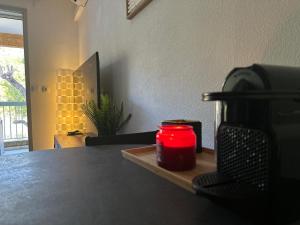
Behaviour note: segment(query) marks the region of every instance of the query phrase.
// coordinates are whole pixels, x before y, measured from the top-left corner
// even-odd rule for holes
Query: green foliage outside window
[[[0,47],[0,65],[4,68],[9,65],[13,66],[14,70],[14,74],[13,75],[14,79],[24,87],[25,87],[25,76],[24,55],[24,50],[20,48],[19,48]],[[0,78],[0,101],[5,101],[25,102],[26,98],[19,90],[12,86],[9,82],[5,80]]]

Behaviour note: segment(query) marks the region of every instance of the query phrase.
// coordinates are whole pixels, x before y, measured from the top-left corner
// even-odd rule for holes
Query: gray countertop
[[[82,149],[77,149],[61,151],[43,151],[26,153],[17,155],[0,157],[0,225],[22,224],[33,225],[118,225],[202,225],[251,224],[230,211],[215,204],[204,198],[194,195],[138,166],[122,158],[120,150],[128,148],[128,146],[99,146]]]

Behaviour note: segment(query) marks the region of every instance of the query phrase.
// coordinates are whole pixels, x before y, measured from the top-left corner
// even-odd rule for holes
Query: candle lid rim
[[[193,126],[189,125],[183,125],[179,124],[181,125],[163,125],[159,126],[160,129],[165,130],[188,130],[193,129]]]

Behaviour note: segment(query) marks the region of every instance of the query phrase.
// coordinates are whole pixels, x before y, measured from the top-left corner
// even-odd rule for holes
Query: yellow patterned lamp
[[[57,84],[56,82],[57,95],[56,99],[57,105],[57,109],[56,116],[57,120],[56,125],[56,130],[57,134],[64,134],[73,129],[73,79],[72,70],[63,69],[59,69],[57,72]]]
[[[81,106],[84,102],[84,89],[83,80],[81,74],[74,74],[73,76],[73,71],[68,69],[59,69],[57,72],[57,84],[56,82],[57,95],[56,100],[57,104],[57,108],[56,119],[57,117],[56,126],[56,134],[65,134],[69,131],[76,130],[80,130],[81,132],[85,132],[84,116],[81,110]]]
[[[73,129],[75,130],[79,130],[83,132],[87,131],[86,130],[86,122],[85,117],[82,111],[82,105],[84,104],[85,100],[85,95],[84,80],[82,74],[78,72],[75,72],[73,75],[73,98],[74,96],[73,102],[74,100],[73,107]]]

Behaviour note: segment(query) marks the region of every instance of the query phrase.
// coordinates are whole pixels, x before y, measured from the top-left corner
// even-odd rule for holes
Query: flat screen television
[[[87,101],[94,100],[97,105],[99,106],[100,102],[99,100],[100,96],[100,68],[99,55],[97,51],[95,54],[94,54],[89,58],[73,73],[74,81],[79,78],[81,81],[80,89],[82,89],[82,94],[85,101]],[[74,91],[76,91],[76,87],[75,85]]]

